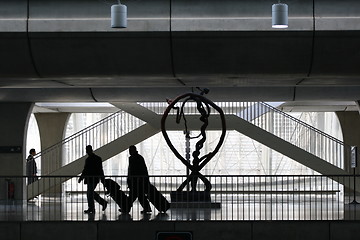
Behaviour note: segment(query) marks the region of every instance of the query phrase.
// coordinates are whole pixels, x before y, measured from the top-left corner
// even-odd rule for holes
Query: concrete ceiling
[[[355,102],[360,98],[360,1],[350,0],[339,1],[327,0],[288,0],[289,10],[289,28],[285,30],[271,30],[271,6],[275,1],[265,0],[222,1],[208,0],[185,1],[176,0],[132,1],[124,2],[128,7],[128,29],[110,29],[110,1],[33,0],[7,1],[0,0],[0,102],[30,102],[47,103],[137,101],[163,101],[192,90],[196,87],[206,87],[210,89],[209,98],[214,101],[284,101],[283,111],[357,111]],[[92,107],[46,106],[37,105],[35,111],[84,111]],[[112,107],[97,105],[92,111],[113,111]]]

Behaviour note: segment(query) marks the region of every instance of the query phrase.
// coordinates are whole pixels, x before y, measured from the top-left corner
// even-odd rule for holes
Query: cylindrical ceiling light
[[[288,26],[288,5],[283,3],[272,4],[272,28],[287,28]]]
[[[119,0],[119,4],[111,6],[111,27],[114,28],[126,28],[127,26],[127,9],[126,5],[121,4]]]

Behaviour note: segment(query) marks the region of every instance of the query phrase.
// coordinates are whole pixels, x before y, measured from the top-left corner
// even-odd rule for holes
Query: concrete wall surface
[[[96,222],[0,222],[0,240],[28,240],[32,239],[43,240],[64,240],[111,240],[115,239],[134,240],[155,240],[157,232],[191,232],[194,240],[260,240],[332,240],[354,240],[359,238],[360,221],[230,221],[226,222],[222,221],[198,222],[166,222],[162,221],[136,222],[128,222],[124,221],[110,222],[94,221]]]

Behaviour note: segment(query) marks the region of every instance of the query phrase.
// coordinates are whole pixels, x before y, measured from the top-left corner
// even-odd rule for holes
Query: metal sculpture
[[[181,192],[186,186],[191,184],[191,192],[197,192],[196,186],[199,178],[201,179],[205,186],[204,191],[208,193],[211,190],[212,186],[209,180],[205,176],[200,173],[200,171],[215,155],[219,150],[225,138],[226,130],[225,116],[221,108],[211,101],[202,95],[209,93],[208,89],[201,90],[201,94],[187,93],[179,96],[173,100],[166,100],[169,104],[164,113],[161,120],[161,129],[164,137],[168,145],[176,156],[191,172],[191,174],[187,176],[186,180],[181,184],[177,190],[177,192]],[[183,121],[184,127],[184,132],[186,136],[186,139],[195,139],[200,138],[195,145],[195,149],[192,154],[193,159],[192,164],[180,154],[169,139],[166,129],[166,121],[169,113],[172,109],[176,110],[176,123],[179,124]],[[206,129],[209,123],[209,117],[211,113],[211,108],[215,109],[220,115],[222,129],[222,133],[219,141],[214,150],[200,157],[200,151],[203,147],[206,140]],[[186,115],[184,111],[184,106],[190,102],[196,102],[196,107],[200,115],[199,119],[202,123],[200,130],[200,134],[192,138],[189,133]],[[174,106],[181,101],[181,107]]]

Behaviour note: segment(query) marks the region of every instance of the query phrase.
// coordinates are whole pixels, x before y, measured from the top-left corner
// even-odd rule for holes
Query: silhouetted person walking
[[[38,180],[38,177],[36,176],[37,172],[37,166],[34,157],[36,154],[36,153],[35,149],[31,149],[29,152],[29,155],[26,160],[27,160],[26,165],[26,172],[28,179],[28,185]]]
[[[143,209],[142,213],[150,213],[151,209],[146,195],[144,194],[148,192],[149,184],[150,184],[149,180],[148,171],[144,159],[137,151],[136,147],[132,145],[129,147],[129,151],[130,155],[129,160],[128,175],[127,182],[129,189],[129,194],[130,202],[133,203],[137,197]]]
[[[84,168],[80,177],[78,181],[80,183],[84,179],[84,183],[87,184],[87,193],[88,209],[83,212],[87,214],[91,213],[95,213],[95,209],[94,200],[96,200],[102,207],[102,209],[104,212],[107,206],[107,201],[100,197],[99,194],[94,191],[99,181],[104,182],[104,173],[102,165],[102,159],[98,156],[93,153],[92,145],[88,145],[86,148],[86,153],[89,155],[85,162]]]

